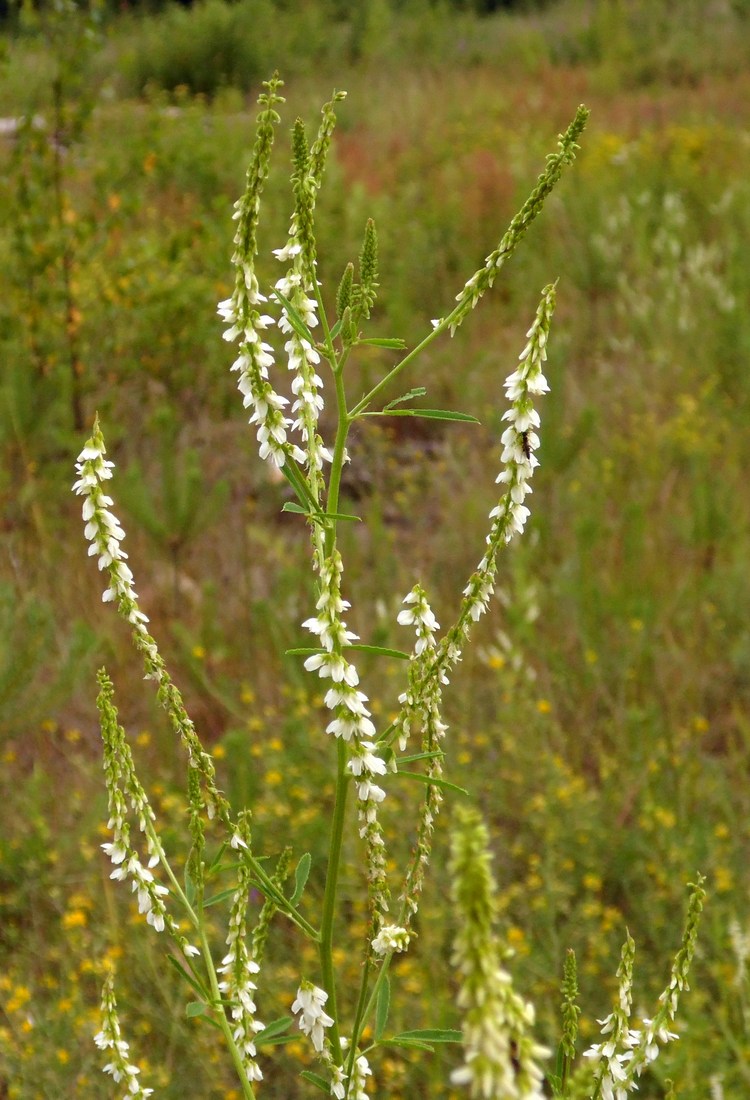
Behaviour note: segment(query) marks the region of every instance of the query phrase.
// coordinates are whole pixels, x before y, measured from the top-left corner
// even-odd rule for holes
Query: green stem
[[[318,312],[321,325],[323,332],[326,355],[335,374],[339,367],[325,308],[322,298],[320,285],[313,270],[312,283],[318,307]]]
[[[154,850],[158,855],[161,863],[176,895],[184,906],[191,923],[196,930],[201,930],[201,924],[198,915],[190,904],[186,895],[175,875],[168,861],[159,837],[153,824],[150,819],[146,818],[146,831],[151,840]]]
[[[349,777],[346,767],[347,759],[346,743],[340,737],[337,741],[337,771],[336,790],[321,925],[319,950],[324,987],[328,995],[328,1010],[334,1021],[330,1036],[336,1064],[341,1065],[341,1046],[336,1003],[336,988],[333,961],[333,929],[338,880],[341,858]]]
[[[334,370],[334,376],[338,413],[338,423],[328,489],[326,512],[331,513],[338,513],[338,505],[341,479],[344,461],[346,441],[352,418],[347,411],[346,404],[346,399],[341,368],[339,367]],[[332,520],[326,532],[325,553],[328,558],[334,549],[336,538],[336,521]]]
[[[280,911],[286,914],[290,920],[294,923],[312,939],[316,942],[320,942],[321,934],[291,905],[289,900],[267,874],[255,857],[251,857],[250,862],[251,869],[257,878],[264,893],[276,903]]]
[[[351,421],[358,416],[402,371],[406,367],[431,343],[451,325],[456,316],[461,313],[463,306],[459,303],[447,317],[442,319],[438,325],[417,345],[394,366],[357,404],[351,411],[349,415]]]
[[[349,1053],[347,1069],[347,1092],[353,1069],[357,1052],[362,1023],[365,1018],[365,1008],[370,969],[369,953],[362,968],[362,977],[352,1030],[351,1048]]]
[[[212,955],[204,927],[200,927],[201,948],[208,975],[213,1000],[217,1008],[216,1019],[223,1033],[246,1100],[255,1100],[255,1093],[247,1077],[241,1055],[233,1037],[231,1028],[222,1004],[222,996],[219,988]]]

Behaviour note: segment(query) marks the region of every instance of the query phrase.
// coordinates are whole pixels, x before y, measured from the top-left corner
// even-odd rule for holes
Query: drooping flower
[[[109,583],[102,596],[103,602],[116,601],[123,616],[141,635],[146,635],[148,618],[138,607],[138,597],[133,585],[133,575],[126,561],[128,556],[121,546],[125,533],[115,515],[110,511],[114,500],[103,491],[102,483],[112,478],[114,463],[105,458],[107,448],[96,416],[91,438],[87,442],[76,463],[77,479],[73,486],[73,491],[84,498],[82,510],[85,537],[90,541],[89,556],[98,556],[98,569],[108,571]]]
[[[299,1026],[301,1031],[310,1037],[316,1052],[320,1053],[324,1050],[325,1029],[332,1026],[334,1021],[324,1010],[324,1006],[328,999],[328,993],[304,979],[297,992],[297,996],[290,1009],[294,1015],[299,1014]]]

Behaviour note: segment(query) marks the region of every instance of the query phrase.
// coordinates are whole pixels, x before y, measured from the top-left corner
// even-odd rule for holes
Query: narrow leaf
[[[296,906],[299,902],[305,889],[311,866],[311,857],[310,853],[306,853],[300,858],[295,871],[295,888],[291,899],[291,905]]]
[[[269,1044],[273,1040],[282,1037],[282,1033],[286,1031],[293,1022],[293,1018],[289,1016],[284,1016],[273,1021],[255,1036],[254,1041],[257,1046]]]
[[[208,874],[212,874],[218,866],[224,854],[229,842],[225,840],[222,844],[219,849],[208,870]]]
[[[293,461],[287,460],[281,468],[281,472],[291,486],[299,501],[306,506],[306,511],[312,509],[319,510],[318,506],[314,499],[312,494],[299,469]]]
[[[415,387],[403,395],[391,401],[384,407],[383,412],[387,411],[402,403],[418,398],[424,397],[428,391],[423,387]]]
[[[309,506],[305,507],[298,503],[289,501],[284,503],[281,510],[282,512],[298,514],[311,518],[315,521],[324,524],[331,520],[337,520],[361,522],[361,517],[352,514],[344,513],[329,513]]]
[[[377,1042],[381,1040],[388,1018],[390,1005],[390,979],[386,976],[378,992],[375,1014],[375,1026],[374,1037]]]
[[[400,651],[383,647],[366,645],[367,644],[354,644],[342,647],[342,652],[346,652],[350,649],[403,660],[409,660],[411,656]],[[328,652],[322,647],[295,647],[285,651],[285,655],[290,656],[306,656]]]
[[[391,1045],[404,1048],[424,1050],[430,1052],[434,1052],[434,1046],[422,1041],[411,1039],[404,1039],[390,1038],[381,1041],[382,1045]]]
[[[450,790],[468,796],[469,792],[463,788],[440,778],[432,777],[419,773],[415,773],[407,771],[398,771],[396,774],[401,777],[413,779],[428,785],[433,785],[446,790]]]
[[[425,759],[444,758],[445,754],[442,750],[433,750],[435,751],[423,752],[405,756],[400,758],[400,763],[403,764],[410,763]]]
[[[451,421],[455,421],[480,424],[479,420],[469,414],[454,411],[434,409],[397,409],[389,408],[382,411],[362,414],[369,416],[406,416]]]
[[[190,871],[190,861],[185,865],[184,874],[185,895],[190,906],[194,906],[197,895],[197,890],[194,878]]]
[[[300,1075],[302,1078],[313,1084],[330,1096],[330,1089],[329,1082],[320,1076],[308,1070],[303,1070]]]
[[[219,892],[203,902],[203,907],[204,909],[219,903],[231,897],[233,897],[236,892],[236,888],[230,888]]]
[[[333,519],[338,520],[362,522],[362,518],[353,514],[343,513],[331,513],[327,512],[323,513],[324,519]]]
[[[281,292],[276,289],[272,293],[282,305],[287,314],[290,323],[300,337],[315,347],[315,338],[309,328],[305,323],[301,316],[292,304]]]
[[[402,350],[406,349],[407,345],[405,341],[399,338],[367,338],[356,341],[358,346],[370,346],[386,348],[397,350]]]
[[[462,1031],[453,1029],[418,1029],[402,1032],[395,1036],[389,1041],[406,1040],[410,1040],[426,1041],[432,1043],[458,1043],[462,1042]]]
[[[402,660],[410,660],[410,655],[398,650],[384,647],[365,644],[355,643],[348,646],[343,647],[344,652],[349,649],[372,654],[390,657]]]

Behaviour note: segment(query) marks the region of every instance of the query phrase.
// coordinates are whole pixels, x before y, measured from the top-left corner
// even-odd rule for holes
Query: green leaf
[[[357,346],[370,346],[386,348],[397,350],[405,350],[407,346],[406,342],[399,338],[366,338],[357,341]]]
[[[409,655],[400,651],[383,647],[360,644],[354,644],[342,647],[342,652],[345,653],[349,650],[355,650],[403,660],[410,660]],[[322,647],[295,647],[285,651],[285,656],[308,656],[316,654],[329,652]]]
[[[446,790],[450,790],[468,796],[468,790],[440,778],[430,777],[423,774],[399,770],[396,774],[399,776],[416,780],[429,785],[433,785]]]
[[[298,1041],[298,1036],[293,1033],[289,1034],[280,1035],[270,1038],[264,1045],[269,1047],[273,1047],[287,1044]]]
[[[208,870],[208,874],[214,873],[218,866],[224,854],[229,842],[225,840],[220,847]]]
[[[303,894],[310,870],[312,861],[310,853],[306,853],[300,858],[295,871],[295,888],[292,896],[290,900],[293,906],[297,906]]]
[[[301,503],[306,506],[308,510],[317,511],[321,511],[297,464],[289,458],[280,469],[283,475],[289,483]]]
[[[186,1006],[186,1016],[189,1018],[193,1018],[209,1014],[211,1010],[209,1005],[203,1002],[189,1002]]]
[[[410,655],[398,650],[384,647],[365,644],[355,643],[348,646],[343,647],[343,653],[350,649],[375,655],[385,656],[402,660],[410,660]]]
[[[453,1029],[419,1029],[402,1032],[388,1040],[391,1042],[398,1041],[415,1041],[435,1043],[458,1043],[462,1042],[462,1031]]]
[[[468,414],[454,411],[434,409],[395,409],[389,407],[381,411],[362,414],[369,416],[402,416],[474,423],[479,424],[480,420]]]
[[[184,878],[185,894],[189,905],[192,907],[195,903],[198,891],[195,880],[190,870],[191,864],[189,859],[184,868]]]
[[[204,909],[219,903],[230,897],[233,897],[236,892],[236,888],[230,888],[219,892],[203,902],[203,907]]]
[[[203,989],[199,981],[190,974],[177,959],[174,955],[168,953],[167,958],[169,962],[201,998],[208,999],[209,995],[207,991]]]
[[[291,1016],[284,1016],[273,1021],[269,1024],[260,1032],[256,1034],[254,1041],[257,1046],[261,1046],[271,1044],[273,1040],[281,1038],[283,1033],[285,1033],[294,1020]],[[292,1037],[283,1036],[285,1038],[290,1038]]]
[[[336,339],[336,338],[341,330],[342,324],[342,319],[338,319],[335,323],[330,330],[330,336],[332,340]]]
[[[434,1046],[422,1041],[410,1039],[389,1038],[381,1041],[381,1045],[391,1045],[404,1048],[424,1050],[430,1052],[434,1052]]]
[[[387,974],[378,992],[375,1013],[375,1026],[374,1035],[375,1041],[379,1041],[382,1037],[388,1019],[390,1004],[390,982]]]
[[[271,293],[282,305],[286,312],[291,325],[300,337],[308,342],[314,347],[316,343],[315,337],[296,309],[288,299],[279,291],[276,289]]]
[[[392,409],[399,404],[418,398],[424,397],[428,391],[423,387],[415,387],[403,395],[393,400],[386,405],[382,411],[386,412]]]
[[[400,758],[400,763],[403,764],[414,762],[425,759],[444,758],[445,754],[442,750],[433,750],[435,751],[423,752],[414,754]]]
[[[329,1082],[320,1076],[308,1070],[303,1070],[300,1075],[302,1078],[315,1085],[327,1094],[330,1095],[330,1089]]]
[[[284,503],[281,510],[283,512],[303,515],[325,525],[329,520],[362,522],[361,517],[352,514],[344,513],[329,513],[309,506],[305,507],[298,503],[289,501]]]

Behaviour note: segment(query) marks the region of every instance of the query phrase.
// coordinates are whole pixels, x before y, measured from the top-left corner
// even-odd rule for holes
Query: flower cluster
[[[382,956],[391,953],[396,953],[406,951],[410,942],[411,935],[407,929],[394,925],[382,925],[377,935],[372,942],[372,948],[375,954]]]
[[[472,1097],[490,1100],[500,1096],[513,1100],[543,1100],[543,1073],[536,1062],[549,1052],[535,1043],[528,1033],[534,1022],[534,1010],[513,989],[511,976],[502,964],[511,953],[499,943],[493,929],[495,910],[495,886],[491,870],[486,829],[476,811],[468,810],[460,814],[452,842],[451,862],[452,894],[459,924],[454,944],[453,962],[462,977],[457,1003],[464,1011],[463,1039],[465,1063],[450,1076],[453,1083],[469,1085]]]
[[[259,309],[268,300],[260,293],[255,270],[255,256],[257,249],[257,228],[261,193],[268,174],[275,124],[278,120],[275,104],[282,101],[276,90],[281,82],[275,79],[267,84],[268,92],[260,97],[263,108],[258,118],[257,136],[247,174],[246,192],[235,205],[236,232],[234,237],[235,251],[232,259],[236,269],[235,287],[231,297],[219,303],[218,311],[227,328],[223,338],[229,342],[239,341],[239,355],[231,369],[239,374],[238,387],[243,396],[244,407],[251,409],[250,424],[256,424],[261,457],[281,468],[290,455],[297,461],[304,461],[304,453],[286,440],[292,422],[282,411],[289,401],[275,391],[269,379],[269,369],[274,363],[272,346],[263,339],[264,330],[275,323],[273,318]]]
[[[325,1037],[325,1029],[332,1026],[334,1021],[324,1010],[324,1006],[328,998],[328,993],[308,981],[303,979],[291,1008],[292,1014],[299,1014],[299,1026],[301,1031],[310,1037],[316,1052],[322,1053],[324,1049]]]
[[[414,654],[410,663],[408,688],[399,697],[401,708],[397,721],[399,748],[404,751],[415,723],[421,730],[421,750],[428,754],[427,777],[438,779],[443,775],[441,746],[448,728],[441,719],[442,687],[448,682],[445,673],[437,664],[438,648],[435,635],[440,625],[430,607],[424,590],[418,583],[404,599],[405,608],[398,615],[399,625],[414,625],[416,636]],[[415,849],[401,896],[407,923],[415,916],[431,851],[435,819],[440,811],[443,798],[439,785],[428,785],[420,812]]]
[[[132,572],[126,562],[128,556],[120,545],[126,534],[111,509],[114,500],[103,491],[102,483],[112,478],[113,463],[105,458],[106,448],[97,416],[94,423],[92,435],[78,457],[76,471],[78,477],[73,486],[73,491],[84,498],[82,510],[85,537],[90,541],[89,556],[98,555],[98,567],[100,571],[108,569],[109,584],[102,596],[103,602],[116,601],[122,614],[141,635],[146,636],[148,618],[138,607]]]
[[[246,817],[240,816],[236,836],[241,840],[238,884],[233,898],[226,941],[228,949],[217,972],[223,977],[218,986],[223,998],[229,1005],[233,1023],[233,1039],[239,1051],[247,1081],[251,1083],[262,1079],[262,1073],[256,1059],[255,1035],[265,1026],[255,1018],[256,1007],[254,997],[257,988],[253,978],[259,971],[258,963],[249,954],[246,939],[246,916],[251,876],[247,860],[242,858],[242,853],[249,850],[249,830]]]
[[[348,1093],[350,1100],[369,1100],[368,1094],[366,1090],[366,1083],[367,1077],[372,1076],[372,1071],[365,1055],[358,1055],[355,1059],[351,1075],[351,1079],[350,1088]]]
[[[591,1059],[595,1066],[594,1079],[603,1100],[624,1100],[627,1091],[628,1063],[631,1059],[629,1022],[632,1003],[633,970],[635,943],[627,933],[617,972],[618,982],[618,996],[612,1012],[603,1020],[598,1021],[605,1040],[584,1052],[584,1057]]]
[[[133,636],[135,647],[143,658],[146,678],[158,683],[158,699],[168,714],[173,727],[185,746],[191,766],[197,769],[205,785],[208,797],[205,807],[210,818],[216,815],[228,821],[228,804],[216,787],[213,761],[201,745],[192,722],[186,712],[179,692],[172,682],[154,639],[147,631],[148,618],[139,608],[131,570],[126,563],[127,555],[120,545],[126,534],[112,511],[113,501],[103,490],[102,483],[112,478],[113,463],[105,458],[106,448],[99,422],[96,416],[91,437],[76,462],[77,479],[72,490],[84,497],[83,512],[86,538],[90,541],[89,556],[98,555],[99,570],[108,570],[109,584],[103,595],[104,602],[115,601],[119,612],[134,629]]]
[[[434,647],[434,635],[440,626],[426,599],[426,592],[418,585],[402,600],[406,608],[397,615],[397,622],[401,625],[415,625],[417,638],[414,648],[415,655],[419,656],[428,648]]]
[[[506,397],[512,406],[503,414],[503,420],[510,423],[501,437],[503,469],[495,480],[508,486],[506,498],[490,514],[491,518],[502,515],[507,518],[503,535],[506,542],[523,530],[530,511],[523,503],[526,495],[532,491],[529,483],[534,469],[539,463],[534,453],[540,444],[536,431],[540,423],[539,413],[534,408],[532,399],[549,391],[548,383],[542,371],[542,365],[547,357],[547,345],[550,325],[555,303],[555,287],[551,284],[544,288],[535,319],[527,334],[528,342],[519,357],[520,366],[505,379]]]
[[[634,946],[629,934],[623,948],[618,976],[620,980],[618,1002],[609,1016],[601,1024],[605,1040],[583,1053],[595,1063],[595,1080],[599,1086],[602,1100],[627,1100],[627,1094],[638,1089],[637,1079],[658,1056],[661,1047],[679,1037],[670,1030],[676,1015],[680,994],[688,988],[688,975],[695,950],[699,922],[705,898],[703,879],[700,875],[697,884],[691,884],[687,916],[681,944],[672,967],[669,983],[659,998],[659,1007],[653,1019],[643,1018],[641,1028],[630,1028],[629,1021],[632,998],[632,979]]]
[[[198,954],[197,948],[189,944],[179,932],[176,924],[167,913],[163,898],[169,894],[167,887],[157,883],[151,870],[163,857],[153,824],[155,815],[148,802],[145,792],[137,778],[123,729],[118,723],[116,710],[113,703],[113,686],[103,670],[99,675],[100,693],[97,701],[104,745],[104,764],[109,806],[108,828],[112,830],[113,840],[101,846],[115,867],[110,877],[116,880],[130,880],[133,892],[137,894],[139,912],[146,915],[147,922],[157,931],[163,931],[166,926],[187,955]],[[127,819],[128,801],[139,822],[140,831],[144,834],[149,857],[148,866],[144,866],[130,839],[130,827]]]
[[[101,1029],[93,1038],[99,1050],[110,1052],[111,1060],[103,1067],[103,1071],[111,1075],[116,1083],[125,1082],[125,1096],[134,1100],[143,1100],[153,1094],[154,1089],[142,1087],[138,1079],[141,1070],[129,1060],[129,1044],[122,1039],[115,998],[113,976],[110,971],[104,984],[101,1003],[102,1023]]]
[[[351,756],[346,767],[354,779],[357,791],[360,835],[367,843],[368,874],[373,908],[380,911],[387,909],[388,902],[385,875],[385,852],[376,807],[385,797],[385,792],[375,780],[386,773],[386,764],[377,754],[374,740],[375,728],[367,708],[368,696],[358,688],[359,678],[356,668],[341,652],[358,636],[349,631],[341,615],[351,605],[341,597],[342,560],[337,550],[323,560],[320,570],[318,599],[316,603],[317,615],[304,621],[302,625],[320,639],[325,651],[306,658],[305,666],[308,671],[317,671],[320,677],[333,680],[324,698],[326,707],[336,714],[325,730],[348,743]]]
[[[324,406],[321,390],[323,383],[317,372],[320,356],[313,343],[311,330],[318,325],[317,306],[315,299],[315,255],[312,219],[318,183],[312,173],[312,165],[302,124],[298,119],[294,134],[295,170],[295,211],[292,217],[287,245],[273,252],[280,262],[292,261],[287,274],[275,284],[275,288],[289,303],[296,316],[297,325],[293,324],[288,307],[283,306],[279,329],[289,337],[285,344],[289,369],[293,373],[292,390],[295,397],[292,412],[298,414],[292,428],[301,432],[305,447],[305,456],[315,496],[319,498],[322,487],[318,477],[324,460],[331,462],[332,456],[317,433],[318,418]]]
[[[258,290],[257,281],[249,263],[244,263],[246,282],[240,295],[236,292],[231,298],[219,303],[218,311],[223,320],[230,326],[223,335],[228,342],[241,337],[240,353],[230,369],[239,375],[238,388],[243,396],[244,408],[252,408],[249,423],[258,425],[256,434],[261,459],[267,459],[277,467],[283,466],[289,454],[297,461],[304,461],[304,455],[300,448],[292,445],[286,440],[291,421],[282,411],[289,400],[276,392],[269,379],[268,368],[274,364],[273,347],[263,340],[260,333],[275,322],[272,316],[259,313],[255,306],[267,300]]]

